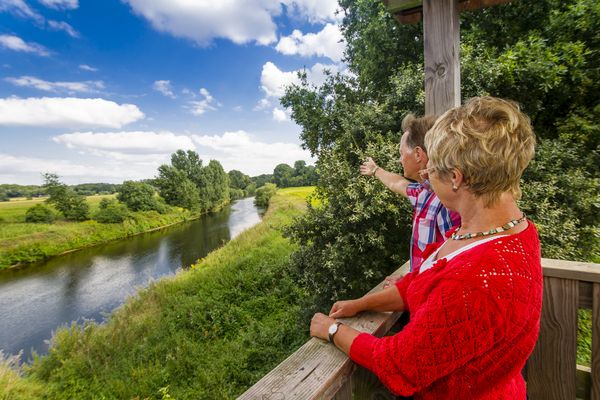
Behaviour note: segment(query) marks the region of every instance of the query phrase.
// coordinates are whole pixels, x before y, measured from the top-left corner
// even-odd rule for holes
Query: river
[[[200,219],[171,227],[67,254],[21,270],[9,270],[0,273],[0,348],[7,354],[15,354],[23,350],[24,361],[30,357],[32,348],[39,354],[45,354],[48,350],[48,342],[54,330],[58,327],[90,319],[100,322],[139,288],[148,286],[150,282],[164,276],[175,274],[179,268],[187,267],[233,238],[243,231],[259,222],[261,211],[253,205],[253,197],[237,201],[220,212],[202,216]]]

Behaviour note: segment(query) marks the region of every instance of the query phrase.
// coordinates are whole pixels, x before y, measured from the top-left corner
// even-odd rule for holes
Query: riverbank
[[[158,281],[129,300],[113,314],[105,325],[89,324],[83,328],[75,326],[57,331],[48,356],[36,358],[31,366],[26,366],[24,376],[20,377],[4,363],[0,368],[0,398],[28,399],[41,397],[51,399],[84,398],[193,398],[201,399],[235,398],[307,340],[307,332],[297,331],[297,319],[301,312],[299,303],[304,295],[285,273],[287,260],[295,246],[282,236],[281,229],[302,213],[311,188],[282,189],[272,199],[263,221],[199,262],[191,270],[180,273],[173,278]]]
[[[24,216],[27,208],[44,200],[29,200],[31,201],[0,203],[0,270],[13,267],[17,267],[37,262],[70,252],[151,231],[165,228],[172,225],[198,218],[200,215],[183,209],[171,208],[170,212],[160,214],[154,211],[144,212],[132,212],[131,217],[121,223],[113,224],[102,224],[92,220],[81,222],[57,221],[51,224],[31,223],[24,223]],[[91,196],[87,198],[93,214],[102,198],[115,196]]]

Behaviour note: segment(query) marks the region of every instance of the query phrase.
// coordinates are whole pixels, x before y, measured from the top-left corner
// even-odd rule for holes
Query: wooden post
[[[530,400],[552,400],[575,399],[576,393],[576,346],[577,324],[578,280],[549,277],[544,277],[544,287],[543,302],[539,337],[535,348],[527,363],[527,390]]]
[[[592,366],[591,370],[592,376],[592,400],[600,400],[600,283],[594,283],[593,288],[593,297],[592,320]]]
[[[423,0],[424,47],[425,65],[425,113],[439,116],[449,109],[460,105],[460,59],[459,55],[460,45],[458,0]]]

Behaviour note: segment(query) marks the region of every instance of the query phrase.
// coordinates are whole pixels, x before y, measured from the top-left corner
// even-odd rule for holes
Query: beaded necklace
[[[461,225],[453,234],[452,232],[451,238],[454,240],[461,240],[473,238],[483,236],[487,236],[502,232],[508,230],[512,228],[518,224],[526,220],[525,213],[521,218],[510,221],[504,225],[484,232],[468,233],[461,235],[456,233],[461,229]]]

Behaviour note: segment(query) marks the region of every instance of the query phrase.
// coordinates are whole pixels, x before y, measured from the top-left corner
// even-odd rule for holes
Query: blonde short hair
[[[462,106],[451,109],[440,117],[425,137],[425,143],[431,165],[443,176],[455,168],[462,172],[469,190],[476,196],[483,198],[485,206],[488,207],[498,200],[502,193],[509,192],[517,199],[521,198],[520,179],[523,172],[533,157],[535,145],[535,138],[529,118],[521,111],[519,105],[512,101],[491,97],[479,97],[471,99]]]

